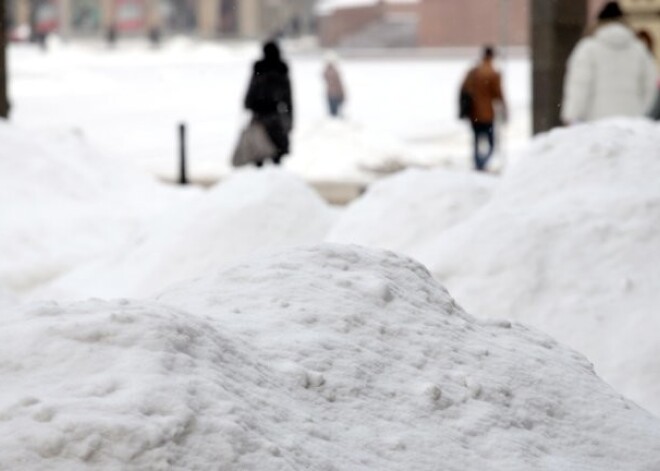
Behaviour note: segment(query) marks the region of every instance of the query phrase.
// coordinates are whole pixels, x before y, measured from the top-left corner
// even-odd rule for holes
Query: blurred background
[[[470,168],[470,130],[457,119],[457,92],[466,71],[478,60],[483,44],[496,45],[510,116],[507,125],[500,128],[499,148],[491,167],[498,173],[533,133],[557,125],[556,100],[549,91],[560,86],[565,59],[580,35],[587,30],[604,1],[459,0],[4,0],[8,45],[8,84],[13,123],[41,130],[72,129],[109,156],[129,161],[164,179],[174,180],[177,173],[176,127],[181,123],[188,125],[189,169],[192,180],[210,184],[230,171],[229,160],[239,134],[248,117],[242,106],[252,64],[259,56],[262,40],[279,38],[291,67],[296,111],[292,156],[285,165],[309,180],[369,181],[378,176],[409,166]],[[348,95],[343,121],[327,120],[321,74],[326,53],[330,50],[337,51]],[[630,0],[621,2],[636,27],[645,27],[659,40],[659,0]]]
[[[596,18],[606,2],[597,0],[3,0],[7,45],[0,45],[0,116],[10,116],[0,122],[0,267],[0,308],[38,300],[152,297],[172,285],[278,248],[326,242],[357,244],[396,251],[420,260],[469,312],[481,317],[512,319],[533,325],[588,356],[602,376],[622,393],[660,415],[659,271],[660,165],[658,125],[638,109],[612,112],[601,122],[586,114],[561,122],[562,90],[568,57],[578,41],[597,32]],[[256,161],[268,168],[232,168],[232,155],[251,118],[243,105],[255,62],[262,57],[262,43],[277,39],[290,73],[294,108],[290,151],[278,169],[270,162]],[[642,95],[630,82],[652,87],[652,57],[634,35],[642,28],[660,45],[660,0],[623,0],[614,26],[630,40],[622,62],[602,59],[601,78],[622,78],[625,86],[584,86],[580,97],[590,97],[595,89],[627,106]],[[501,83],[508,113],[492,111],[489,124],[497,149],[484,172],[475,172],[472,127],[479,119],[459,119],[460,91],[468,73],[482,62]],[[347,97],[340,117],[330,116],[324,76],[331,57],[341,75]],[[495,47],[494,63],[482,53],[485,44]],[[629,65],[630,51],[638,53],[638,70]],[[188,185],[169,185],[181,181],[183,155]]]

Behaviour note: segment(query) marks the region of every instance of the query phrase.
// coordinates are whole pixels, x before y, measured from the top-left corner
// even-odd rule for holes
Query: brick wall
[[[336,11],[331,15],[321,18],[319,31],[321,43],[324,47],[335,47],[340,40],[357,32],[370,23],[379,19],[387,12],[404,12],[417,14],[419,19],[418,44],[423,47],[454,47],[479,46],[488,43],[500,44],[505,38],[509,46],[528,46],[530,22],[530,0],[421,0],[416,4],[383,4],[374,6],[349,8]],[[607,0],[588,0],[590,25],[593,25],[596,16]],[[630,5],[639,2],[645,4],[660,4],[660,0],[623,0],[622,5]],[[507,5],[506,28],[502,26],[501,5]]]
[[[384,8],[387,13],[399,13],[414,14],[418,14],[419,10],[419,5],[415,3],[396,3],[392,4],[384,4]]]
[[[381,5],[373,5],[375,6],[356,7],[337,10],[331,14],[321,17],[319,21],[319,36],[322,47],[334,47],[343,39],[361,30],[370,23],[382,18],[383,14],[383,9]]]
[[[528,44],[529,0],[508,0],[506,29],[503,29],[500,8],[501,2],[493,0],[422,0],[420,6],[420,19],[419,40],[420,46],[435,47],[447,47],[476,46],[488,43],[500,43],[505,36],[509,45],[524,45]]]

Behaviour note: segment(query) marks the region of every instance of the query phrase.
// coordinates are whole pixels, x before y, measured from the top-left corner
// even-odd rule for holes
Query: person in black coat
[[[252,111],[254,120],[263,125],[271,141],[276,149],[272,159],[276,165],[280,164],[282,157],[289,153],[290,148],[289,135],[293,126],[293,109],[291,85],[288,66],[282,59],[279,47],[275,42],[269,41],[263,45],[263,58],[254,64],[251,79],[244,103],[246,109]]]

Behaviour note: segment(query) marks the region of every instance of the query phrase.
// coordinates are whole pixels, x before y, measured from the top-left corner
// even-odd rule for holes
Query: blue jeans
[[[344,99],[332,97],[328,96],[328,102],[329,112],[332,117],[336,117],[339,116],[340,109]]]
[[[486,169],[488,162],[494,151],[494,128],[493,123],[483,123],[473,122],[472,126],[474,134],[474,166],[477,171],[483,171]],[[488,146],[486,153],[480,153],[480,144],[483,139],[486,139]]]

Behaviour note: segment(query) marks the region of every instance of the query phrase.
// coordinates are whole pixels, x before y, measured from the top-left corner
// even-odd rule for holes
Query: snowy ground
[[[173,144],[158,131],[173,128],[181,109],[190,113],[197,176],[225,175],[227,154],[241,122],[240,100],[253,47],[223,48],[176,43],[157,53],[127,46],[122,51],[90,51],[89,47],[57,50],[51,57],[26,49],[12,51],[17,126],[0,123],[0,200],[0,322],[0,443],[0,469],[226,469],[423,470],[442,469],[545,470],[660,470],[660,421],[630,400],[660,415],[660,368],[658,346],[660,188],[652,177],[660,172],[660,129],[645,121],[616,121],[555,131],[523,147],[525,111],[509,136],[522,149],[501,177],[468,173],[460,125],[453,122],[455,85],[469,61],[355,59],[344,64],[351,84],[363,83],[360,98],[351,96],[350,121],[337,124],[324,119],[318,79],[319,60],[302,54],[293,60],[301,113],[295,154],[284,169],[242,169],[209,190],[164,186],[133,164],[162,176],[171,171]],[[454,168],[410,169],[371,184],[367,193],[347,208],[330,207],[303,180],[368,180],[408,162],[447,164]],[[510,82],[525,88],[526,63],[509,64]],[[414,256],[428,268],[394,253],[336,243],[358,244]],[[390,114],[382,111],[382,96],[396,95]],[[231,100],[233,108],[216,107],[209,96]],[[430,107],[428,96],[445,97],[446,107]],[[528,92],[512,89],[511,94],[524,107]],[[224,118],[232,133],[216,133]],[[437,72],[445,86],[433,84]]]
[[[660,130],[656,124],[623,121],[556,131],[535,141],[518,164],[505,175],[492,197],[484,204],[489,187],[483,177],[473,176],[450,177],[408,172],[381,182],[345,211],[329,236],[331,241],[363,244],[396,250],[421,260],[470,312],[483,317],[501,317],[518,320],[540,328],[588,356],[603,377],[629,396],[660,415],[660,365],[658,309],[660,305],[658,258],[660,251],[660,187],[652,176],[660,172]]]
[[[216,177],[227,173],[229,159],[240,129],[247,119],[242,104],[252,62],[260,56],[257,44],[225,46],[197,44],[181,39],[167,44],[162,50],[152,50],[136,43],[123,44],[119,50],[110,50],[100,45],[55,46],[47,55],[33,48],[16,46],[10,50],[11,86],[14,122],[35,129],[77,129],[97,148],[109,156],[135,163],[159,175],[173,176],[177,168],[176,127],[180,121],[189,125],[191,170],[196,178]],[[290,57],[295,96],[296,116],[294,155],[286,164],[295,172],[309,179],[321,180],[334,179],[371,180],[371,174],[360,171],[361,167],[374,168],[374,161],[415,162],[426,165],[444,163],[465,168],[469,165],[469,135],[464,124],[456,120],[457,87],[475,58],[390,58],[379,56],[343,60],[342,68],[349,98],[344,123],[327,123],[323,94],[321,53],[297,52]],[[522,59],[511,59],[504,64],[505,84],[513,119],[507,129],[505,149],[518,148],[529,136],[529,62]],[[324,144],[330,141],[336,145],[330,148]]]

